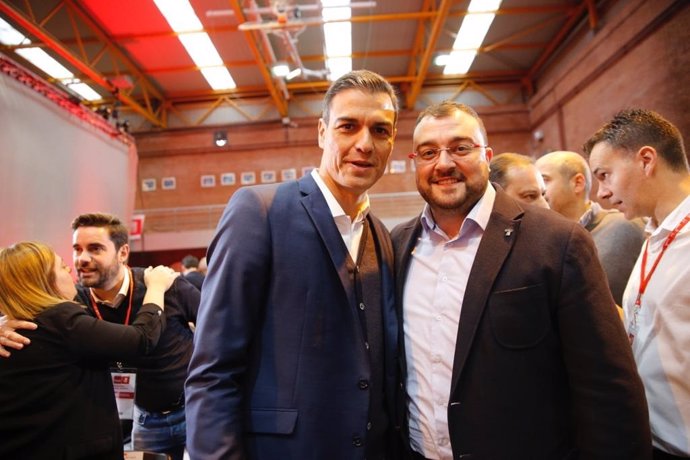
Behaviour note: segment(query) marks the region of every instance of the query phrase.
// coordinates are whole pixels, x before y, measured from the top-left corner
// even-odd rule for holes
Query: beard
[[[90,288],[103,289],[107,288],[116,281],[120,271],[120,264],[115,257],[107,266],[94,262],[82,265],[77,268],[78,278],[81,285]],[[86,270],[85,274],[82,270]]]
[[[459,211],[462,215],[466,215],[469,211],[479,200],[485,192],[488,182],[487,178],[474,177],[469,180],[460,174],[455,173],[438,178],[431,178],[423,182],[417,180],[417,187],[419,192],[422,197],[429,205],[433,209],[448,211]],[[436,185],[433,181],[453,178],[458,180],[454,187],[446,189]]]

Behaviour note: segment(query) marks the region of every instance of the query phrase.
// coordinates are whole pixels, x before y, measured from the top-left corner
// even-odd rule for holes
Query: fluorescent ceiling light
[[[272,68],[272,74],[276,77],[286,77],[290,72],[290,70],[289,66],[285,63],[276,63]]]
[[[73,78],[74,74],[52,57],[46,53],[43,49],[34,47],[18,49],[15,52],[31,63],[45,72],[52,77],[58,79]]]
[[[154,0],[154,2],[173,30],[179,33],[200,31],[204,28],[188,0]]]
[[[1,18],[0,19],[0,43],[5,45],[14,46],[24,44],[29,44],[32,42],[14,28],[8,23]]]
[[[213,90],[224,90],[236,88],[236,85],[227,68],[223,66],[211,67],[201,68],[200,71]]]
[[[203,27],[201,23],[188,0],[153,0],[173,31],[178,32],[178,38],[213,90],[223,90],[236,88],[236,84],[207,33],[203,32]]]
[[[51,77],[57,80],[84,99],[90,101],[101,100],[102,96],[91,87],[84,83],[79,79],[75,78],[73,73],[48,54],[42,48],[34,47],[15,49],[16,53]],[[31,44],[31,41],[0,17],[0,43],[11,46]]]
[[[434,64],[441,67],[445,66],[449,63],[450,55],[448,54],[440,54],[442,55],[437,55],[434,59]]]
[[[207,34],[202,32],[194,32],[196,33],[180,34],[178,37],[192,59],[198,67],[207,67],[223,65],[223,62]]]
[[[72,91],[80,95],[84,99],[91,101],[95,101],[103,99],[101,95],[92,89],[91,87],[77,79],[73,83],[65,85]]]
[[[351,22],[339,22],[327,23],[323,24],[325,42],[326,66],[329,72],[329,79],[333,81],[348,72],[352,70],[352,27]],[[322,4],[323,8],[322,12],[324,21],[351,19],[351,9],[349,6],[349,0],[322,0]]]
[[[489,29],[495,17],[495,12],[500,6],[502,0],[472,0],[468,8],[468,14],[465,15],[458,31],[448,63],[444,69],[444,74],[466,74],[471,66],[476,55],[478,49],[482,44]]]

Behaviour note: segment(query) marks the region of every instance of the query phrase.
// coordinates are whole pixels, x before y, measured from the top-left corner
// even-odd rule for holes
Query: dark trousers
[[[682,456],[678,456],[671,454],[667,453],[656,448],[653,448],[653,460],[665,460],[688,459],[689,457]]]

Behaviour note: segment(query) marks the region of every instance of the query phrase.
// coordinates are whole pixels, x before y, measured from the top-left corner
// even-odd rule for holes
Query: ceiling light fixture
[[[352,24],[349,20],[342,22],[326,22],[323,26],[325,43],[326,61],[326,66],[329,72],[328,76],[331,81],[335,80],[346,73],[352,70]],[[350,19],[352,15],[350,2],[346,0],[321,0],[323,7],[322,13],[324,21]]]
[[[495,17],[495,13],[499,8],[502,0],[472,0],[470,4],[458,31],[448,63],[445,67],[443,73],[447,75],[450,74],[466,74],[469,70],[476,56],[478,50],[481,46],[488,31]]]
[[[214,134],[214,142],[217,147],[223,147],[228,144],[227,132],[225,131],[216,131]]]
[[[203,31],[203,27],[201,23],[188,0],[154,0],[154,2],[174,32],[178,33],[178,38],[213,90],[224,90],[236,88],[236,84],[207,33]]]
[[[75,93],[83,99],[90,101],[94,101],[103,99],[101,95],[92,88],[74,76],[72,72],[47,53],[41,47],[31,47],[19,48],[14,52],[51,77],[59,81],[68,89]],[[28,45],[32,43],[30,40],[1,18],[0,19],[0,44],[13,46],[20,45]]]
[[[290,72],[290,68],[287,63],[283,62],[279,62],[275,64],[274,64],[271,70],[274,77],[283,78],[281,77],[286,77]]]

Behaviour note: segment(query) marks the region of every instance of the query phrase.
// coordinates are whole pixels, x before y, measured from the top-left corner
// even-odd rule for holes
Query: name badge
[[[133,413],[135,397],[136,373],[134,369],[111,369],[111,374],[114,390],[118,412],[120,420],[133,420]]]

